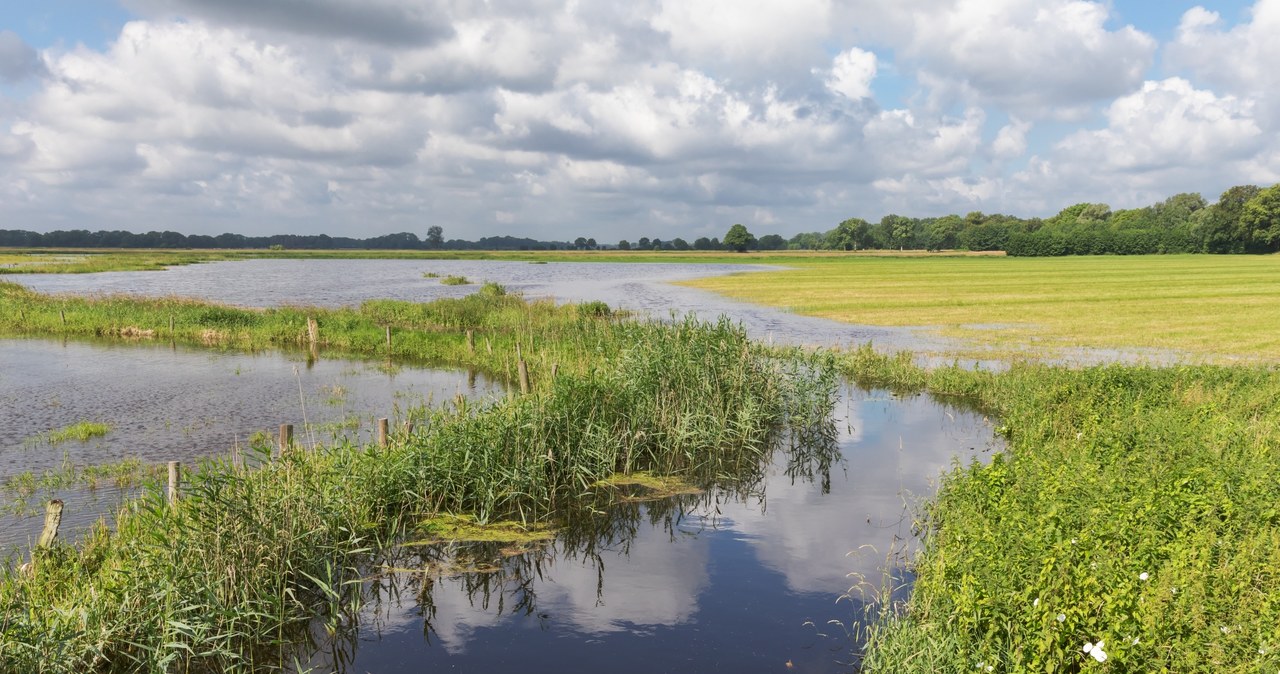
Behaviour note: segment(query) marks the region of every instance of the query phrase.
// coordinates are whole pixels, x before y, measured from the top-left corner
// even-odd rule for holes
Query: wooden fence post
[[[45,520],[42,532],[38,541],[38,547],[45,547],[51,545],[56,538],[60,526],[64,504],[62,500],[54,499],[49,501],[46,507],[46,513]]]
[[[474,330],[466,330],[466,342],[468,349],[469,353],[475,354],[475,345]]]
[[[391,326],[385,327],[387,355],[390,359],[392,352],[392,339]]]
[[[168,502],[171,507],[176,507],[178,501],[180,497],[180,462],[171,460],[168,464]]]
[[[293,442],[293,424],[281,424],[279,430],[278,442],[279,450],[282,455],[288,451]]]
[[[377,442],[380,447],[387,447],[389,443],[388,432],[389,421],[388,418],[379,418],[377,421]]]

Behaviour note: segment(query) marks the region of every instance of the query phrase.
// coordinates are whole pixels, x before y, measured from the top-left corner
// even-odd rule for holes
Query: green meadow
[[[1180,352],[1184,361],[1237,359],[1275,361],[1280,353],[1280,256],[1198,255],[1031,258],[918,256],[914,257],[864,256],[817,257],[799,256],[785,263],[792,269],[699,279],[685,283],[747,301],[843,322],[889,326],[919,326],[962,341],[976,351],[994,348],[1015,356],[1051,355],[1064,347],[1154,349]]]

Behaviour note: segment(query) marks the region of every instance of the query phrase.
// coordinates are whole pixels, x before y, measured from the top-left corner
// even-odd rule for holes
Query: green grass
[[[956,367],[919,370],[908,357],[888,357],[863,348],[844,358],[844,369],[869,385],[963,397],[998,417],[1009,448],[988,463],[954,467],[920,517],[925,539],[920,557],[906,561],[918,576],[908,601],[891,605],[870,627],[864,672],[976,671],[979,663],[998,672],[1272,672],[1280,668],[1280,452],[1280,372],[1272,368],[1196,366],[1161,368],[1109,366],[1076,370],[1018,363],[1005,373],[976,372]],[[1104,640],[1109,658],[1102,666],[1081,651],[1084,644]],[[871,596],[888,597],[892,587],[869,587]]]
[[[420,521],[444,512],[481,522],[516,521],[531,529],[592,517],[616,499],[615,489],[595,486],[617,473],[676,475],[693,485],[744,488],[762,481],[767,458],[788,427],[801,431],[827,421],[835,390],[834,368],[827,357],[769,349],[750,342],[742,329],[725,321],[660,323],[618,320],[546,302],[529,303],[494,286],[461,300],[443,300],[424,305],[389,301],[368,302],[358,309],[251,311],[178,300],[48,297],[0,283],[0,330],[89,338],[119,336],[122,326],[145,326],[159,337],[231,348],[306,347],[306,317],[317,319],[324,350],[383,355],[385,326],[393,326],[396,358],[445,358],[513,374],[516,342],[534,374],[534,391],[483,405],[460,400],[451,408],[410,412],[419,429],[411,436],[396,433],[389,448],[342,443],[273,457],[264,438],[257,439],[256,470],[236,469],[224,461],[204,462],[185,474],[182,500],[168,507],[158,483],[118,514],[113,532],[101,527],[77,544],[36,549],[31,573],[0,566],[0,659],[6,671],[85,672],[261,671],[281,666],[318,616],[332,633],[348,625],[360,605],[362,580],[379,557],[418,535]]]
[[[1280,271],[1280,256],[1172,255],[1168,256],[1032,258],[978,257],[799,257],[787,263],[795,269],[699,279],[684,283],[750,302],[785,308],[798,313],[852,323],[891,326],[925,326],[983,349],[994,346],[1007,353],[1043,353],[1050,356],[1067,347],[1169,349],[1207,359],[1237,357],[1273,361],[1280,358],[1280,285],[1274,282]]]
[[[32,443],[46,443],[50,445],[56,445],[71,441],[86,442],[92,438],[104,436],[111,430],[111,424],[89,421],[81,421],[63,428],[43,433],[28,441]]]
[[[466,285],[470,284],[470,282],[465,276],[453,275],[449,275],[444,277],[440,280],[440,284],[449,286]]]

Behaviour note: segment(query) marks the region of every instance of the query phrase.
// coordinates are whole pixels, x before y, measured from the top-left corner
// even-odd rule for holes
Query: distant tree
[[[711,240],[706,237],[699,237],[694,242],[692,247],[696,250],[708,250],[712,249]]]
[[[442,226],[434,225],[429,227],[428,226],[427,235],[425,241],[429,248],[438,249],[442,247],[444,242],[443,235],[443,231]]]
[[[587,248],[587,239],[583,237],[577,237],[573,243],[575,249],[581,250]]]
[[[673,249],[677,251],[688,251],[691,247],[689,243],[682,238],[677,237],[670,242]]]
[[[1280,183],[1262,190],[1245,204],[1241,216],[1241,222],[1256,250],[1261,251],[1272,252],[1280,248]]]
[[[879,225],[880,235],[888,247],[903,250],[911,243],[912,235],[914,229],[912,220],[904,216],[892,214],[883,217]]]
[[[743,252],[752,247],[757,243],[755,238],[742,224],[734,224],[727,233],[723,241],[724,246],[736,252]]]
[[[716,237],[712,237],[710,241],[710,250],[720,250],[724,248],[720,240]]]
[[[586,246],[588,249],[595,250],[598,246],[596,240],[593,238],[588,238],[586,241]]]
[[[618,246],[618,250],[627,250],[627,251],[631,250],[631,245],[629,241],[624,239],[619,241]]]
[[[1199,237],[1203,242],[1204,251],[1212,253],[1243,253],[1249,247],[1251,238],[1241,219],[1246,205],[1263,190],[1259,186],[1253,185],[1232,186],[1222,194],[1217,203],[1207,208],[1205,214],[1199,221]]]
[[[654,238],[651,244],[651,249],[656,251],[660,251],[664,249],[664,243],[660,239]]]
[[[802,250],[814,250],[825,246],[825,235],[815,232],[797,234],[789,240],[788,245],[789,249]]]
[[[869,247],[871,226],[868,222],[860,218],[851,218],[843,221],[834,229],[827,233],[824,242],[825,247],[834,250],[842,250],[849,251]]]
[[[637,249],[642,250],[652,250],[652,243],[648,237],[641,237],[638,241],[637,245]]]
[[[958,236],[963,227],[964,223],[958,215],[949,215],[934,219],[925,227],[925,245],[928,250],[939,250],[952,249],[958,247]]]
[[[777,234],[768,234],[759,238],[757,247],[761,250],[784,250],[787,246],[787,240]]]

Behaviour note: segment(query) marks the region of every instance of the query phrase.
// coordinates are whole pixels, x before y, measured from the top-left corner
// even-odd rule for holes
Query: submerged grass
[[[323,349],[370,355],[385,353],[385,327],[392,326],[395,356],[452,360],[514,375],[516,342],[535,375],[532,393],[477,405],[460,398],[454,406],[425,413],[413,435],[398,434],[388,448],[343,443],[275,456],[260,441],[255,470],[236,469],[224,461],[205,462],[185,474],[182,499],[171,508],[157,483],[118,515],[114,532],[100,527],[75,547],[62,544],[34,550],[31,571],[23,574],[12,564],[0,570],[0,664],[14,672],[117,672],[262,671],[280,668],[316,616],[323,616],[331,632],[350,620],[359,606],[362,577],[373,555],[414,537],[419,522],[442,513],[469,517],[479,524],[511,520],[531,529],[595,511],[604,489],[599,482],[618,473],[674,475],[698,486],[757,481],[767,457],[786,426],[807,428],[828,418],[836,383],[829,357],[771,350],[750,342],[741,328],[730,323],[617,321],[571,307],[529,302],[493,287],[466,298],[423,305],[384,301],[335,311],[296,308],[252,311],[179,300],[47,297],[0,283],[0,328],[11,333],[111,336],[123,325],[145,326],[168,339],[238,348],[307,347],[306,318],[317,320]]]
[[[106,423],[89,421],[81,421],[63,428],[43,433],[28,440],[29,444],[43,444],[56,445],[71,441],[86,442],[92,438],[104,436],[112,429],[111,425]]]
[[[863,348],[845,357],[844,370],[870,385],[967,397],[999,417],[1009,448],[987,464],[957,466],[944,478],[938,495],[922,512],[923,552],[909,563],[917,578],[908,601],[892,605],[870,629],[864,672],[994,671],[1235,672],[1275,671],[1280,665],[1280,451],[1280,373],[1273,368],[1194,366],[1163,368],[1108,366],[1076,370],[1018,363],[1002,374],[951,367],[923,370],[912,365],[909,357],[888,357]],[[1105,642],[1105,665],[1082,648]]]

